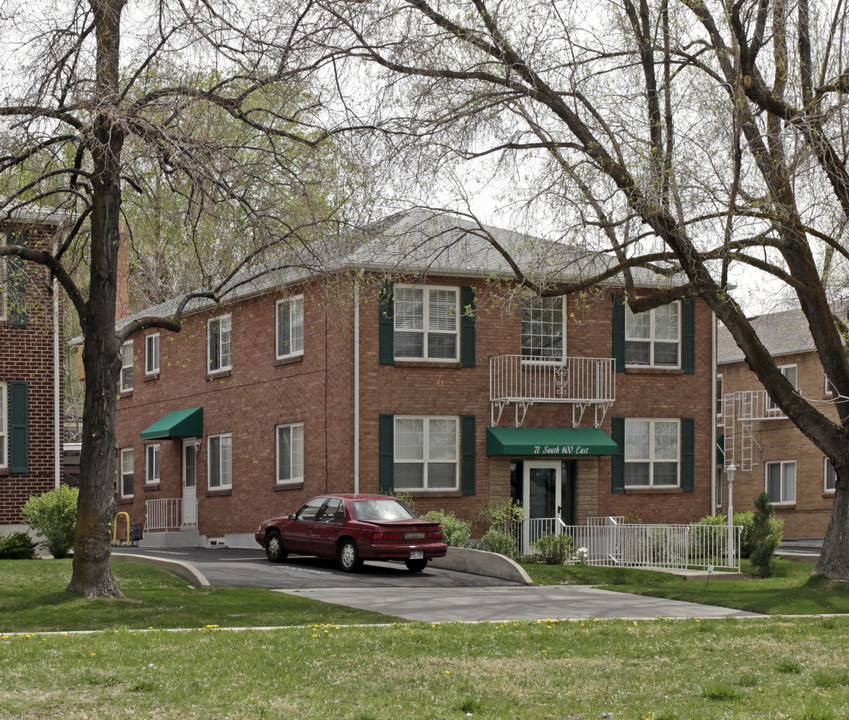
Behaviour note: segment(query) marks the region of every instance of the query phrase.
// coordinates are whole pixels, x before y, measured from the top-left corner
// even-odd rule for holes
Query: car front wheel
[[[266,545],[265,549],[267,558],[270,562],[281,563],[287,558],[288,554],[284,547],[280,532],[276,531],[270,531],[266,539]]]
[[[415,573],[423,571],[427,565],[427,559],[406,559],[405,563],[408,570]]]
[[[346,572],[353,572],[359,569],[362,563],[360,558],[356,543],[352,540],[344,540],[340,545],[338,551],[338,561],[342,570]]]

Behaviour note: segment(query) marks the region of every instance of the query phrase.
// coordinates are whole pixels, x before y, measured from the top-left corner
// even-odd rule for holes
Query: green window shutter
[[[612,438],[618,445],[619,451],[616,455],[612,455],[612,493],[625,493],[624,474],[624,464],[625,417],[614,417],[612,420]]]
[[[9,257],[7,266],[8,290],[8,315],[10,326],[24,326],[28,325],[27,300],[27,288],[26,261],[16,257]],[[28,241],[27,233],[21,232],[7,233],[7,244],[12,245],[26,246]]]
[[[475,314],[476,308],[476,299],[474,287],[469,286],[462,286],[460,291],[461,305],[461,363],[463,367],[474,367],[476,363],[476,318]]]
[[[379,364],[384,365],[394,365],[394,287],[392,283],[386,283],[380,291],[379,300]]]
[[[695,423],[694,418],[682,418],[681,423],[681,459],[682,463],[681,472],[681,482],[682,490],[686,492],[694,492],[695,470],[695,438],[694,427]]]
[[[390,493],[394,490],[394,414],[380,414],[379,419],[379,488],[381,492]]]
[[[612,348],[613,352],[613,357],[615,361],[616,371],[625,371],[625,296],[621,294],[614,294],[613,299],[613,316],[612,320],[613,330]]]
[[[476,415],[463,415],[461,419],[461,489],[463,495],[474,495],[476,491]]]
[[[25,473],[29,472],[28,463],[28,382],[14,381],[8,384],[9,391],[10,469],[12,473]]]
[[[695,372],[695,356],[696,334],[695,309],[695,301],[692,297],[682,300],[682,366],[685,373],[691,374]]]

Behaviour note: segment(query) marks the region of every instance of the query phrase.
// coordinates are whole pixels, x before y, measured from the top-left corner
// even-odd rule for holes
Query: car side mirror
[[[290,521],[294,521],[296,519],[296,515],[297,514],[293,513],[289,515],[288,518]]]

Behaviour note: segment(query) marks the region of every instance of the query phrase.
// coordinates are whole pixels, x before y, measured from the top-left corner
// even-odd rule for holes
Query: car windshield
[[[405,504],[400,501],[392,499],[372,499],[370,500],[358,500],[353,503],[355,516],[358,520],[365,521],[383,521],[404,520],[417,519],[415,513]]]

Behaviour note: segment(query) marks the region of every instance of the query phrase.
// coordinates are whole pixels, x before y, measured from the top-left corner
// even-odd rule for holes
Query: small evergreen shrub
[[[764,578],[772,576],[775,551],[782,540],[784,521],[775,519],[775,511],[766,492],[762,492],[755,499],[756,512],[755,512],[750,536],[751,548],[750,560],[760,577]]]
[[[741,526],[741,558],[749,558],[752,550],[751,541],[751,530],[754,517],[754,511],[734,512],[733,526]],[[722,526],[727,527],[727,516],[722,514],[703,517],[696,524],[701,525]]]
[[[424,515],[425,518],[439,521],[441,523],[446,544],[451,547],[466,547],[471,535],[471,524],[456,517],[454,513],[446,513],[442,510],[433,510]]]
[[[40,544],[55,558],[63,558],[67,556],[74,543],[78,497],[79,493],[78,489],[63,485],[39,496],[31,496],[24,506],[22,514],[33,530],[45,538]]]
[[[519,549],[516,537],[517,530],[524,517],[524,510],[515,500],[511,499],[504,503],[493,503],[480,513],[480,521],[486,524],[488,528],[478,542],[478,549],[501,554],[514,559],[519,556]]]
[[[490,527],[480,539],[478,543],[478,549],[504,555],[511,558],[516,558],[519,554],[519,549],[516,539],[511,535],[496,527]]]
[[[37,545],[27,532],[15,531],[6,536],[0,536],[0,559],[34,559]]]
[[[542,563],[551,565],[562,564],[572,555],[573,543],[571,536],[563,534],[558,535],[545,535],[531,545],[537,559]]]

